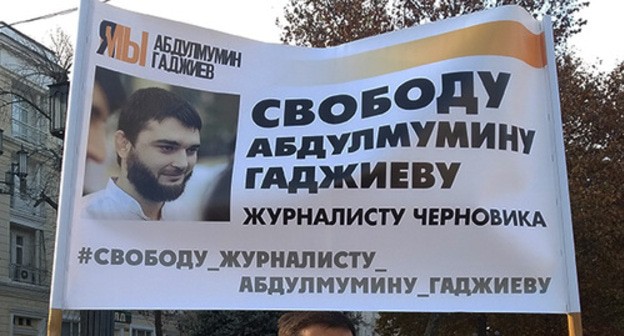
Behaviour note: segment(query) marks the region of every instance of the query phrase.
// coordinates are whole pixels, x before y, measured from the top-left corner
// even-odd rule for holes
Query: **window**
[[[132,331],[132,336],[152,336],[152,331],[150,330],[143,329],[139,329],[133,328]]]
[[[32,327],[32,318],[27,317],[15,316],[14,317],[14,324],[15,326],[26,327]]]
[[[29,142],[37,144],[41,143],[45,140],[47,127],[46,126],[46,119],[41,113],[37,112],[31,104],[22,98],[14,94],[11,106],[11,120],[12,134],[13,136]]]
[[[62,324],[61,336],[79,336],[79,322],[75,321],[63,321]]]
[[[13,281],[35,284],[40,284],[42,279],[45,274],[44,270],[41,266],[46,266],[39,260],[43,256],[41,252],[42,244],[37,243],[42,238],[41,231],[15,224],[11,224],[10,231],[10,246],[11,250],[10,257],[10,276]]]
[[[40,335],[40,330],[43,325],[42,323],[42,319],[38,318],[24,316],[14,315],[13,318],[13,329],[12,336],[29,336]]]

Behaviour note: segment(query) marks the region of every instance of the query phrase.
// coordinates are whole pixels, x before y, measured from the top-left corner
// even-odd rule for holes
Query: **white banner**
[[[509,6],[390,33],[332,48],[316,49],[268,44],[126,11],[96,2],[83,1],[77,69],[73,80],[52,303],[53,309],[323,309],[368,311],[579,312],[579,305],[558,100],[549,25],[535,20],[520,7]]]

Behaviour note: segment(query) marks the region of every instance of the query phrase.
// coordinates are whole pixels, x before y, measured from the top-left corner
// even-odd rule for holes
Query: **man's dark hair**
[[[201,130],[202,122],[198,113],[188,102],[177,95],[167,90],[160,88],[152,87],[138,90],[131,95],[126,103],[121,109],[118,124],[118,129],[124,132],[125,136],[130,142],[134,144],[139,134],[151,120],[161,122],[168,118],[175,118],[183,125],[189,128],[194,129]]]
[[[300,336],[300,332],[305,328],[316,325],[328,328],[340,328],[350,330],[352,335],[356,335],[355,327],[349,318],[344,314],[340,312],[318,311],[302,311],[300,312],[289,312],[282,315],[278,321],[278,336]]]
[[[122,83],[120,76],[120,73],[101,67],[97,67],[95,73],[95,82],[99,84],[105,94],[111,113],[113,113],[122,106],[126,99],[127,95]]]

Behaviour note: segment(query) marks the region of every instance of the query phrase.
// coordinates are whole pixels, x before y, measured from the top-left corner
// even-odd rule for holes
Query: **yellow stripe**
[[[321,61],[315,64],[308,64],[309,71],[311,66],[317,69],[305,80],[307,84],[331,82],[335,83],[377,76],[442,61],[469,56],[502,56],[516,58],[535,68],[543,68],[546,63],[543,34],[534,34],[521,24],[514,21],[497,21],[482,24],[389,47],[337,59]],[[331,78],[322,78],[323,74]]]
[[[49,314],[47,330],[47,336],[61,336],[62,324],[62,310],[60,309],[56,309],[50,308],[49,310]]]

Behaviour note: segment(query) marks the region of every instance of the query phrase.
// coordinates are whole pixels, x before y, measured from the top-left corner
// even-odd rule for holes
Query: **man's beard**
[[[134,152],[131,152],[127,158],[128,180],[133,184],[135,188],[141,196],[148,200],[156,202],[166,202],[175,200],[183,193],[186,183],[191,176],[192,171],[187,172],[182,183],[175,185],[161,185],[158,179],[138,157]],[[183,169],[179,169],[180,173],[186,171]]]

